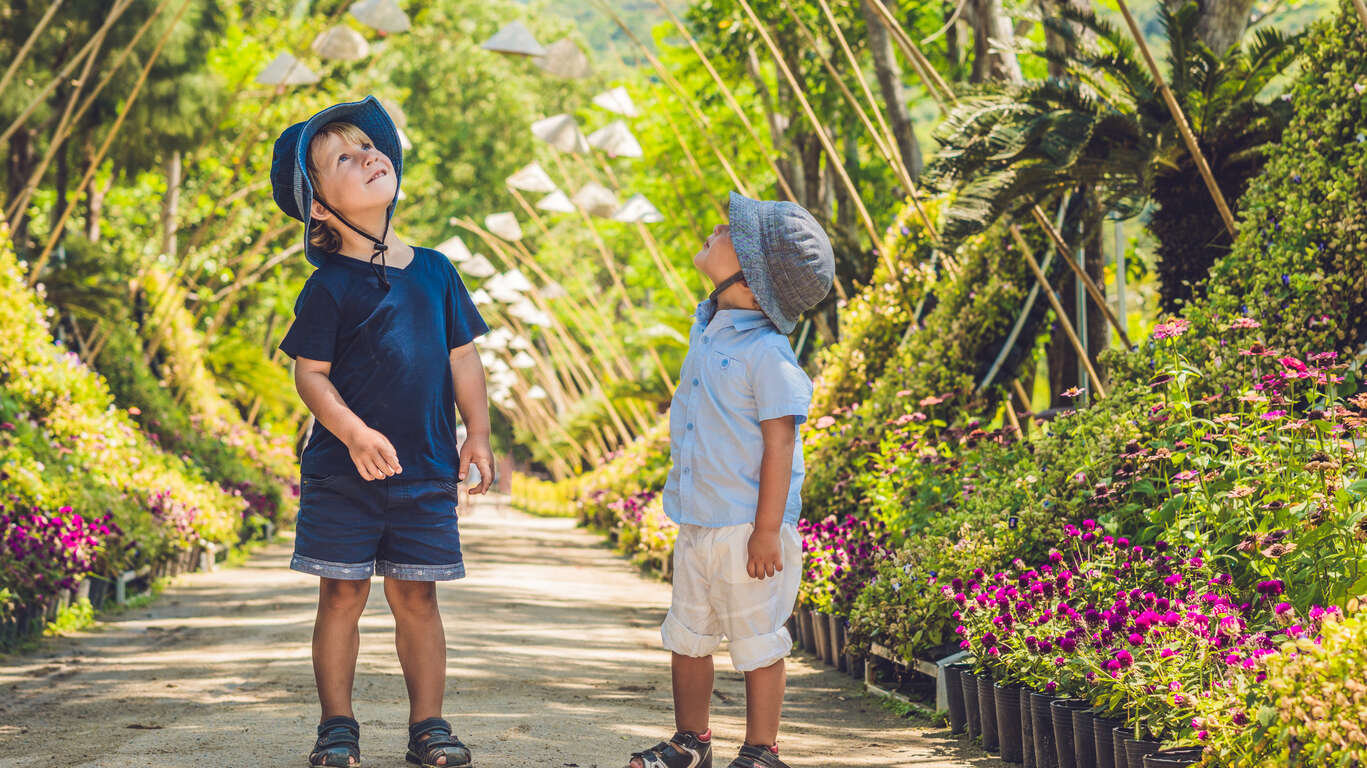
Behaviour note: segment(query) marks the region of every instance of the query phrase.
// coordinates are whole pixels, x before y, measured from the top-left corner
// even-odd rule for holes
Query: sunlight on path
[[[0,659],[0,768],[69,764],[88,751],[106,754],[91,764],[103,766],[304,766],[317,714],[309,651],[317,580],[286,570],[289,544],[275,544],[240,568],[183,577],[151,607],[114,618],[91,631],[45,643],[36,655]],[[462,523],[469,578],[439,587],[449,646],[448,714],[480,765],[620,768],[630,750],[648,746],[672,730],[667,656],[658,649],[658,626],[669,601],[669,585],[645,579],[569,519],[536,519],[484,500]],[[864,698],[853,680],[793,658],[781,749],[793,768],[824,766],[914,766],[928,768],[1001,765],[951,740],[944,729],[922,730]],[[366,766],[397,768],[404,765],[406,697],[392,643],[392,623],[377,582],[364,618],[355,694]],[[720,657],[714,723],[718,741],[717,767],[726,765],[743,735],[743,681]]]

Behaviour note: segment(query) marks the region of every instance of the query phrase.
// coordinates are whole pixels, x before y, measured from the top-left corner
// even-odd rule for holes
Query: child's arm
[[[450,350],[450,365],[457,407],[467,431],[460,457],[459,480],[465,480],[471,463],[476,466],[480,475],[480,484],[471,490],[470,494],[484,494],[490,486],[493,478],[492,455],[490,444],[490,426],[484,370],[474,343],[470,342]]]
[[[331,363],[297,356],[294,376],[297,391],[305,404],[319,422],[348,447],[350,455],[360,475],[367,481],[389,477],[402,472],[394,447],[384,435],[368,426],[345,403],[330,379]]]
[[[796,434],[796,420],[790,415],[760,421],[763,449],[760,469],[758,499],[754,530],[748,542],[748,555],[747,572],[752,578],[763,579],[783,570],[779,535],[789,491]]]

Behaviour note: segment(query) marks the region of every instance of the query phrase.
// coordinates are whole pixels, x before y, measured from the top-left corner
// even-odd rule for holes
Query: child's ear
[[[311,202],[310,212],[312,220],[319,221],[326,220],[331,218],[331,212],[316,199]]]

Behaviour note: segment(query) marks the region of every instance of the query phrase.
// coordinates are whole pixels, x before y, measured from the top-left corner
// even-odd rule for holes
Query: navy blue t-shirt
[[[404,479],[456,478],[460,467],[456,439],[456,417],[449,351],[489,331],[452,263],[438,251],[415,247],[413,260],[406,268],[385,267],[391,289],[384,291],[369,263],[335,254],[309,277],[296,301],[294,322],[279,346],[287,355],[332,363],[329,378],[349,408],[368,426],[380,432],[395,446]],[[300,463],[303,474],[359,476],[345,444],[317,421]]]

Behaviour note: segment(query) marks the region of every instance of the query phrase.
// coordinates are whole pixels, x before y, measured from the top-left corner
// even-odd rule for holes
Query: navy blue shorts
[[[432,581],[460,579],[465,575],[460,546],[457,510],[458,482],[454,479],[429,479],[407,480],[398,477],[372,481],[349,475],[303,476],[291,569],[333,579],[362,580],[376,574],[403,580]]]

